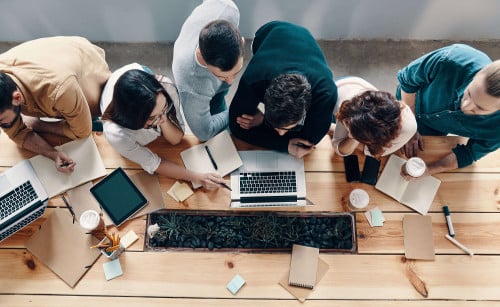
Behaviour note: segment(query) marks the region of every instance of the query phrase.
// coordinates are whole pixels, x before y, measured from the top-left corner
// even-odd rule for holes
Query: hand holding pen
[[[59,172],[66,173],[70,173],[74,171],[74,167],[76,166],[76,163],[68,156],[63,152],[58,152],[55,159],[56,168]]]

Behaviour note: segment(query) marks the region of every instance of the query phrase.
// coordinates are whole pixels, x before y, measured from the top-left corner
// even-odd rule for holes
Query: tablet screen
[[[120,225],[136,212],[146,205],[147,200],[144,196],[127,175],[122,168],[117,168],[102,180],[90,189],[90,191],[111,219],[116,226]]]

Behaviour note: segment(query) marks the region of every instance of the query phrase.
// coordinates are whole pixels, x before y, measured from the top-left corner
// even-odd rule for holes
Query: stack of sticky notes
[[[111,261],[103,263],[103,268],[106,280],[110,280],[119,276],[123,275],[123,273],[119,259],[116,259]]]
[[[245,283],[245,280],[238,274],[233,277],[233,279],[227,284],[227,288],[233,295],[236,294]]]
[[[365,212],[365,216],[367,220],[371,227],[382,227],[385,220],[381,210],[377,207]]]
[[[172,198],[178,202],[182,202],[187,199],[187,198],[193,194],[193,192],[189,186],[185,183],[181,183],[177,181],[172,186],[167,192],[167,194],[171,196]]]

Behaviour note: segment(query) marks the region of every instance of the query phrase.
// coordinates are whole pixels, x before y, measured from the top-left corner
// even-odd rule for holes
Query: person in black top
[[[310,153],[327,132],[331,123],[333,110],[337,99],[337,89],[323,53],[313,36],[307,29],[287,22],[273,21],[262,26],[256,33],[252,45],[253,56],[240,80],[238,87],[229,109],[229,127],[234,136],[248,143],[288,153],[300,158]]]

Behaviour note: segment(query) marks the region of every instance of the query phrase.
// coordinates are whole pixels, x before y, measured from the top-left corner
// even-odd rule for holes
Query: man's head
[[[281,135],[285,134],[287,131],[300,129],[303,124],[311,102],[311,87],[306,77],[295,73],[289,74],[282,74],[272,80],[264,95],[264,102],[265,108],[264,121]]]
[[[487,115],[500,110],[500,60],[498,60],[486,66],[478,72],[466,88],[464,92],[461,105],[461,109],[465,114],[476,115]]]
[[[202,57],[211,73],[221,80],[231,84],[237,74],[243,66],[244,40],[241,35],[238,28],[230,22],[225,20],[216,20],[209,23],[200,31],[199,38],[199,50]]]
[[[394,96],[389,93],[380,91],[374,91],[370,90],[356,96],[342,103],[336,116],[337,122],[342,122],[348,130],[352,137],[361,143],[367,146],[371,154],[375,156],[381,154],[384,147],[389,147],[400,131],[402,125],[401,120],[401,105]]]
[[[14,81],[6,74],[0,71],[0,127],[6,128],[10,128],[14,124],[15,120],[19,117],[20,111],[20,104],[23,98]]]

